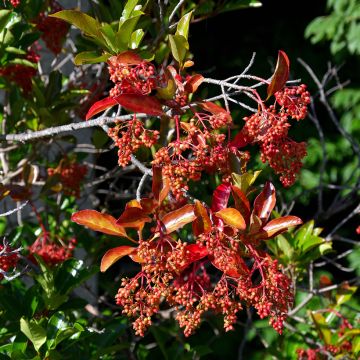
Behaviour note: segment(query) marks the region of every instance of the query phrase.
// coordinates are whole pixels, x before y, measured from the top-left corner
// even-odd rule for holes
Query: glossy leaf
[[[143,210],[137,207],[129,207],[125,209],[125,210],[119,218],[116,223],[122,227],[127,228],[127,227],[134,228],[142,229],[145,223],[147,222],[151,222],[151,218],[148,216],[146,214]]]
[[[100,272],[104,272],[112,265],[117,261],[123,257],[132,254],[136,251],[136,247],[126,246],[118,246],[120,247],[113,248],[107,251],[102,258],[100,268]]]
[[[85,226],[92,230],[101,232],[110,235],[127,237],[126,231],[123,227],[116,224],[116,219],[110,215],[101,213],[95,210],[82,210],[77,212],[72,215],[71,220],[77,223],[77,224]]]
[[[262,222],[260,218],[256,215],[253,212],[250,217],[250,221],[249,234],[254,234],[258,233],[262,226]]]
[[[181,271],[183,270],[187,267],[194,262],[199,260],[207,256],[208,255],[208,251],[206,247],[201,245],[195,244],[189,244],[191,245],[186,245],[185,250],[185,254],[184,258],[185,260],[185,264],[181,267]]]
[[[295,216],[284,216],[286,217],[277,218],[272,220],[265,225],[262,230],[263,235],[266,234],[266,238],[270,238],[281,233],[285,231],[290,227],[295,226],[302,224],[302,220],[299,218]]]
[[[130,43],[129,45],[131,49],[135,49],[138,48],[145,34],[145,32],[141,29],[137,29],[131,34]]]
[[[230,118],[231,118],[231,116],[225,109],[218,105],[212,102],[207,102],[209,101],[205,102],[199,103],[199,106],[204,110],[209,112],[214,115],[222,114]]]
[[[261,220],[263,224],[265,224],[270,216],[271,213],[276,203],[276,197],[275,188],[272,183],[268,182],[267,182],[264,187],[262,191],[256,198],[254,202],[254,206],[253,213],[258,216]]]
[[[20,328],[21,332],[25,334],[27,338],[31,341],[36,351],[38,351],[41,347],[46,341],[46,332],[44,328],[38,324],[33,320],[29,321],[21,317],[20,322]]]
[[[166,229],[166,233],[169,234],[181,228],[187,224],[193,222],[196,218],[196,216],[194,210],[194,206],[190,204],[188,204],[163,216],[161,220]]]
[[[105,54],[99,55],[100,54],[94,51],[85,51],[76,55],[74,59],[74,64],[76,65],[89,64],[104,62],[108,60],[109,55]]]
[[[269,85],[267,89],[267,94],[268,98],[269,98],[284,87],[289,76],[289,72],[290,64],[287,54],[283,51],[279,49],[277,62],[274,74],[273,74],[271,82]]]
[[[161,204],[163,200],[167,197],[170,190],[170,181],[168,177],[162,175],[162,168],[158,166],[153,166],[152,170],[153,170],[152,192],[155,200],[160,204]]]
[[[111,66],[115,67],[119,65],[119,64],[126,65],[136,65],[140,64],[143,60],[136,52],[132,51],[128,50],[130,51],[125,51],[117,55],[113,56],[111,56],[108,60],[108,64]]]
[[[0,34],[11,20],[13,16],[13,12],[10,10],[0,10]]]
[[[199,74],[196,74],[192,76],[187,80],[184,86],[185,91],[188,93],[194,93],[198,88],[201,84],[203,82],[204,78],[203,76]]]
[[[217,212],[227,207],[231,189],[231,185],[224,183],[218,186],[215,190],[213,194],[212,201],[211,209],[213,212]]]
[[[100,100],[96,102],[91,106],[86,115],[86,120],[88,120],[95,115],[101,112],[118,104],[118,103],[114,98],[108,97],[107,98]]]
[[[216,216],[220,218],[224,221],[224,223],[228,225],[236,228],[240,230],[244,230],[246,229],[246,225],[245,221],[243,217],[239,211],[233,208],[226,208],[216,212]]]
[[[158,116],[163,115],[162,105],[157,98],[150,96],[141,95],[135,94],[123,94],[113,98],[116,102],[128,110],[132,111],[136,113],[144,113],[149,115]]]
[[[193,11],[191,11],[183,16],[178,23],[177,28],[176,34],[179,35],[183,36],[187,41],[188,39],[188,37],[189,27]]]
[[[235,202],[235,206],[238,211],[240,212],[244,219],[246,223],[248,223],[250,218],[250,205],[249,201],[243,191],[241,191],[237,186],[233,186],[231,187],[232,191],[232,194]]]
[[[194,234],[195,236],[199,236],[201,234],[206,234],[210,232],[212,228],[212,224],[206,209],[202,204],[200,201],[196,200],[194,206],[194,210],[196,217],[192,225]]]
[[[241,174],[241,175],[234,173],[231,174],[234,185],[238,187],[244,194],[247,194],[248,190],[252,184],[256,181],[261,172],[261,170],[257,170],[259,171],[251,172],[251,171]]]
[[[187,41],[185,37],[181,35],[169,35],[169,39],[170,47],[172,54],[175,60],[179,63],[179,64],[181,68],[184,60],[185,60],[186,54],[189,48],[189,46]]]

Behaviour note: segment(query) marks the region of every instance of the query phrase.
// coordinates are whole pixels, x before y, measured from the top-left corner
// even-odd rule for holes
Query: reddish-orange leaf
[[[302,224],[302,220],[299,218],[295,216],[284,216],[286,217],[277,218],[272,220],[265,225],[262,230],[260,238],[264,238],[263,236],[266,235],[265,238],[269,238],[273,237],[280,234],[281,233],[287,231],[289,227],[296,226]]]
[[[267,89],[267,93],[268,97],[269,98],[284,87],[289,76],[289,71],[290,63],[288,57],[284,51],[280,50],[279,49],[276,67],[276,68],[271,81]]]
[[[240,148],[244,147],[249,144],[249,142],[248,140],[244,135],[242,131],[241,131],[237,133],[232,141],[230,142],[229,147],[233,147]]]
[[[185,247],[185,264],[181,267],[181,271],[182,271],[187,267],[194,262],[199,260],[207,256],[208,254],[207,248],[204,246],[196,244],[190,244]]]
[[[199,74],[196,74],[192,76],[187,80],[184,86],[186,92],[189,93],[194,93],[200,85],[203,82],[204,78],[203,76]]]
[[[167,196],[169,192],[170,188],[170,181],[168,177],[162,175],[162,168],[158,166],[153,166],[153,174],[152,191],[155,199],[160,205],[162,202]]]
[[[135,247],[127,246],[118,246],[120,247],[113,248],[107,251],[102,258],[101,262],[100,269],[101,272],[105,272],[109,267],[124,256],[132,254],[136,249]]]
[[[85,226],[92,230],[101,232],[110,235],[127,237],[126,231],[123,227],[116,224],[116,219],[110,215],[101,213],[95,210],[82,210],[77,212],[72,215],[71,220],[77,223],[77,224]]]
[[[233,208],[226,208],[216,212],[216,216],[220,218],[224,221],[224,223],[228,225],[236,228],[240,230],[244,230],[246,229],[246,225],[245,221],[243,217],[239,211]]]
[[[194,212],[194,206],[190,204],[188,204],[178,209],[166,214],[161,220],[166,229],[167,234],[169,234],[179,229],[189,223],[193,222],[196,218],[196,216]]]
[[[132,199],[134,200],[130,200],[127,204],[126,202],[125,208],[129,208],[136,207],[141,209],[142,207],[140,203],[135,199]]]
[[[211,211],[216,212],[227,207],[227,204],[229,199],[231,188],[230,184],[224,183],[218,186],[215,190],[213,194],[212,200]]]
[[[222,261],[219,261],[219,259],[214,257],[211,257],[211,261],[214,266],[221,271],[226,275],[231,277],[238,278],[244,275],[249,273],[249,271],[243,259],[237,254],[228,255],[224,253],[221,257]],[[223,261],[225,259],[224,258],[227,260]]]
[[[158,99],[152,96],[148,96],[135,94],[122,94],[113,98],[119,104],[128,110],[132,111],[136,113],[144,113],[149,115],[158,116],[163,115],[162,105]]]
[[[196,200],[195,203],[194,210],[196,217],[194,221],[192,226],[193,228],[194,235],[197,236],[201,234],[205,234],[211,231],[212,225],[211,221],[205,207],[204,207],[200,201]]]
[[[261,220],[258,216],[253,213],[252,212],[250,219],[249,235],[250,234],[254,234],[258,233],[262,226],[263,225]]]
[[[154,199],[146,198],[144,198],[140,200],[140,203],[141,207],[146,214],[151,214],[158,206],[158,202]]]
[[[244,193],[241,189],[236,186],[232,186],[232,192],[235,203],[235,206],[238,211],[242,214],[247,224],[249,222],[250,214],[250,205],[249,201]]]
[[[131,255],[130,253],[129,256],[132,260],[133,261],[139,263],[143,263],[145,262],[143,258],[141,258],[138,254],[136,250],[135,253],[134,251]]]
[[[121,226],[125,228],[127,228],[127,227],[140,229],[143,228],[144,224],[147,222],[151,222],[151,218],[148,216],[146,214],[141,208],[135,207],[129,207],[125,209],[125,210],[119,218],[116,223]]]
[[[261,220],[263,224],[265,224],[269,218],[272,211],[275,206],[276,202],[276,196],[275,189],[274,185],[270,182],[267,182],[264,187],[262,191],[256,198],[254,202],[254,206],[253,213],[258,216]]]
[[[198,104],[203,109],[209,112],[214,115],[221,113],[225,113],[228,114],[226,110],[220,106],[212,102],[203,102]]]
[[[99,113],[113,106],[118,104],[118,103],[114,98],[108,97],[107,98],[100,100],[96,102],[91,106],[86,115],[86,120],[90,119],[90,118]]]
[[[125,51],[115,56],[111,56],[108,60],[108,64],[114,67],[116,67],[120,64],[125,65],[136,65],[140,64],[143,60],[139,55],[132,51]]]

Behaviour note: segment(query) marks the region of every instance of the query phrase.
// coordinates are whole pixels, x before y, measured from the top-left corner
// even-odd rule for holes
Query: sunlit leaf
[[[163,200],[167,197],[170,190],[170,181],[168,177],[162,175],[162,168],[154,165],[152,169],[153,171],[152,192],[155,199],[160,204],[161,204]]]
[[[253,213],[259,217],[262,220],[263,224],[267,221],[276,203],[276,197],[275,188],[272,183],[268,182],[267,182],[264,187],[262,191],[256,198],[254,202],[254,206]]]
[[[196,218],[196,216],[194,212],[194,206],[190,204],[188,204],[180,208],[169,213],[165,214],[161,220],[164,225],[166,229],[167,234],[169,234],[179,229],[189,223],[193,222]]]
[[[160,116],[164,114],[162,108],[162,106],[158,99],[152,96],[148,96],[135,94],[122,94],[113,98],[117,103],[121,105],[128,110],[132,111],[136,113],[144,113],[150,115],[156,116]]]
[[[290,63],[288,57],[284,51],[280,50],[279,50],[278,54],[278,58],[274,74],[273,74],[271,82],[268,87],[267,90],[267,94],[268,98],[275,94],[276,92],[280,90],[284,87],[289,76],[289,71]]]
[[[193,223],[193,231],[195,236],[199,236],[201,234],[205,234],[211,231],[212,227],[212,224],[206,209],[202,204],[200,201],[196,200],[194,206],[194,213],[195,211],[196,218]]]
[[[116,223],[122,227],[127,228],[127,227],[134,228],[142,229],[145,223],[151,221],[151,218],[148,216],[146,214],[143,210],[137,207],[129,207],[125,209],[125,210],[119,218]]]
[[[109,267],[124,256],[132,254],[136,249],[135,247],[127,246],[118,246],[120,247],[113,248],[107,251],[102,258],[101,262],[100,269],[101,272],[105,272]]]
[[[96,102],[91,106],[86,115],[86,120],[90,119],[90,118],[99,113],[118,104],[118,103],[114,98],[108,97],[107,98],[100,100]]]
[[[234,185],[238,187],[244,194],[247,194],[248,190],[252,184],[256,181],[261,172],[261,170],[260,170],[253,172],[249,171],[240,175],[235,173],[231,174]]]
[[[204,78],[203,76],[199,74],[194,74],[196,75],[191,76],[186,82],[184,86],[186,92],[189,93],[194,93],[198,88],[201,84],[203,82]]]
[[[177,28],[176,34],[179,35],[183,36],[187,41],[188,39],[188,37],[189,27],[193,11],[191,11],[183,16],[178,23]]]
[[[247,223],[249,222],[250,216],[250,205],[249,201],[243,191],[241,191],[237,186],[233,186],[231,187],[236,209],[239,211]]]
[[[46,341],[46,330],[41,326],[34,321],[36,320],[31,320],[29,321],[24,318],[20,318],[20,328],[21,332],[25,334],[27,338],[31,341],[36,351],[38,351],[41,347]]]
[[[211,209],[213,212],[217,212],[227,207],[228,202],[230,194],[231,188],[230,184],[224,183],[218,186],[215,190],[213,194],[212,201]]]
[[[130,51],[125,51],[117,55],[113,56],[111,56],[108,60],[108,64],[111,66],[115,68],[119,65],[136,65],[140,64],[143,60],[136,52],[129,50]]]
[[[287,216],[283,217],[274,219],[269,222],[262,228],[261,237],[265,235],[267,237],[265,238],[270,238],[281,233],[285,231],[290,227],[295,226],[302,224],[302,220],[299,218],[295,216]]]
[[[310,315],[316,327],[318,333],[320,337],[324,342],[327,345],[331,343],[331,332],[329,326],[326,322],[325,318],[322,314],[310,311]]]
[[[108,60],[109,56],[108,54],[104,54],[98,55],[100,54],[94,51],[85,51],[80,53],[79,53],[75,56],[74,60],[74,64],[76,65],[89,64],[104,62]]]
[[[208,255],[208,251],[206,247],[201,245],[195,244],[190,244],[185,246],[185,252],[184,256],[185,264],[181,267],[181,271],[185,269],[187,267],[194,262],[199,260],[207,256]]]
[[[179,63],[180,67],[182,67],[183,62],[185,59],[187,52],[189,48],[189,45],[185,37],[181,35],[169,35],[169,39],[170,47],[172,54],[175,60]]]
[[[216,212],[216,216],[220,218],[224,221],[224,223],[228,225],[236,228],[240,230],[245,230],[246,226],[245,220],[239,211],[233,208],[226,208]]]

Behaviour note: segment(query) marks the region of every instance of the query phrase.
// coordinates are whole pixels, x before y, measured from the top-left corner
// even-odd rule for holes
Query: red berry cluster
[[[19,6],[21,2],[21,0],[9,0],[10,4],[15,8]],[[7,0],[3,0],[5,1]]]
[[[7,272],[15,267],[16,267],[19,258],[18,254],[13,252],[13,250],[10,246],[6,245],[0,245],[0,269],[6,272]],[[0,281],[3,277],[3,276],[0,272]]]
[[[87,173],[87,165],[81,165],[66,158],[61,160],[59,164],[56,168],[48,168],[47,171],[49,176],[60,175],[60,182],[63,191],[65,195],[71,196],[80,197],[80,184],[84,179]]]
[[[58,244],[49,239],[48,234],[43,234],[37,238],[37,239],[29,248],[29,259],[35,263],[36,263],[35,254],[41,257],[45,263],[51,266],[64,262],[67,259],[73,257],[73,251],[75,247],[77,242],[75,238],[70,239],[67,243],[64,243],[62,239]]]
[[[45,43],[48,49],[56,55],[60,53],[62,48],[62,45],[69,29],[69,25],[65,22],[60,19],[55,18],[48,15],[55,13],[63,9],[58,2],[54,0],[50,1],[50,8],[47,13],[41,12],[34,22],[38,30],[42,32],[41,37]]]
[[[149,148],[154,145],[158,141],[159,137],[159,131],[155,130],[148,130],[144,128],[142,121],[138,120],[135,114],[133,120],[125,123],[125,122],[120,123],[113,128],[110,128],[108,134],[113,140],[116,146],[119,148],[118,153],[118,162],[120,166],[126,166],[130,162],[131,156],[134,153],[142,146],[148,147]]]
[[[154,65],[146,61],[141,61],[140,63],[132,64],[121,62],[115,55],[108,60],[109,67],[110,79],[116,84],[110,91],[110,96],[115,97],[121,94],[137,94],[146,95],[150,94],[152,90],[156,88],[157,84],[157,77]]]
[[[14,82],[23,90],[24,94],[29,94],[32,88],[32,83],[31,79],[36,75],[37,71],[36,69],[32,67],[19,64],[10,64],[0,69],[0,76],[2,76],[11,82]],[[27,53],[24,58],[29,61],[35,64],[40,60],[40,56],[33,50],[29,49]]]

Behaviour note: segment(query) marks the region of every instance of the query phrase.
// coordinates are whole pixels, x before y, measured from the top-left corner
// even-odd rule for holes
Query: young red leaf
[[[189,244],[191,245],[186,245],[185,250],[185,264],[182,266],[180,271],[182,271],[187,267],[194,262],[199,260],[207,256],[208,254],[207,248],[204,246],[196,244]]]
[[[86,115],[86,120],[90,119],[90,118],[99,113],[113,106],[118,104],[118,103],[114,98],[108,97],[106,98],[96,102],[91,106]]]
[[[231,187],[236,209],[242,214],[244,218],[246,223],[250,222],[249,221],[250,215],[250,205],[249,201],[244,193],[238,187],[234,186]]]
[[[116,223],[121,226],[125,228],[127,228],[127,227],[140,229],[143,228],[143,227],[146,222],[151,222],[151,218],[148,216],[146,214],[143,210],[137,207],[129,207],[125,209],[125,210],[119,218]]]
[[[153,174],[152,191],[155,199],[160,205],[162,202],[167,196],[169,192],[170,188],[170,182],[169,178],[162,175],[162,168],[158,166],[153,166]]]
[[[245,221],[243,217],[239,211],[233,208],[226,208],[216,212],[216,216],[220,218],[224,221],[224,223],[228,225],[236,228],[240,230],[244,230],[246,229],[246,225]]]
[[[107,251],[102,258],[101,262],[100,269],[101,272],[105,272],[109,267],[124,256],[132,254],[136,249],[135,247],[127,246],[118,246],[120,247],[113,248]]]
[[[72,215],[71,220],[77,223],[77,224],[85,226],[92,230],[101,232],[110,235],[127,237],[126,231],[123,227],[116,224],[116,219],[110,215],[101,213],[95,210],[82,210],[77,212]]]
[[[116,67],[120,64],[125,65],[136,65],[140,64],[143,60],[139,55],[132,51],[125,51],[115,56],[111,56],[107,61],[110,66]]]
[[[199,74],[194,74],[196,75],[191,76],[186,82],[184,86],[186,92],[189,93],[194,93],[200,85],[203,82],[204,78],[203,76]]]
[[[254,234],[258,233],[262,226],[263,225],[261,220],[258,216],[253,213],[252,213],[250,217],[250,221],[249,234]]]
[[[274,185],[270,182],[267,182],[264,187],[262,191],[256,198],[254,202],[254,206],[253,213],[258,216],[261,220],[263,224],[265,224],[269,218],[270,215],[276,203],[276,196],[275,189]]]
[[[142,209],[146,214],[150,214],[154,212],[154,210],[158,207],[158,203],[156,200],[148,198],[144,198],[140,200],[140,204]]]
[[[212,102],[203,102],[198,105],[204,110],[209,112],[214,115],[221,114],[219,113],[224,113],[228,114],[226,110],[220,106]],[[230,114],[229,115],[230,117]]]
[[[196,200],[195,203],[194,210],[196,217],[192,225],[194,234],[195,236],[199,236],[201,234],[205,234],[211,231],[212,225],[211,221],[205,207],[204,207],[200,201]]]
[[[122,94],[113,98],[119,104],[128,110],[132,111],[136,113],[144,113],[149,115],[158,116],[164,115],[163,114],[162,106],[158,99],[152,96],[148,96],[135,94]]]
[[[222,261],[219,261],[219,259],[214,257],[211,257],[211,261],[214,266],[221,271],[226,275],[234,278],[238,278],[249,273],[249,271],[243,259],[237,254],[228,255],[224,253],[223,255],[222,253]],[[223,260],[224,256],[226,259],[225,263]]]
[[[302,224],[302,220],[299,218],[295,216],[284,216],[286,217],[277,218],[272,220],[265,225],[262,230],[259,236],[259,238],[266,238],[268,239],[288,230],[289,227],[296,226]]]
[[[268,98],[269,98],[284,87],[289,76],[289,71],[290,63],[288,57],[284,51],[280,50],[279,49],[277,62],[275,71],[272,78],[271,82],[268,86],[267,91]]]
[[[213,194],[212,201],[211,210],[214,212],[220,211],[222,209],[226,208],[229,199],[231,188],[230,184],[223,183],[218,186],[215,190]]]
[[[240,148],[244,147],[249,144],[249,142],[244,135],[242,131],[241,131],[237,133],[234,138],[229,144],[229,147],[233,147]]]
[[[194,221],[196,218],[193,205],[189,204],[186,205],[178,209],[166,214],[161,220],[166,229],[167,234],[169,234],[179,229],[185,225]]]

